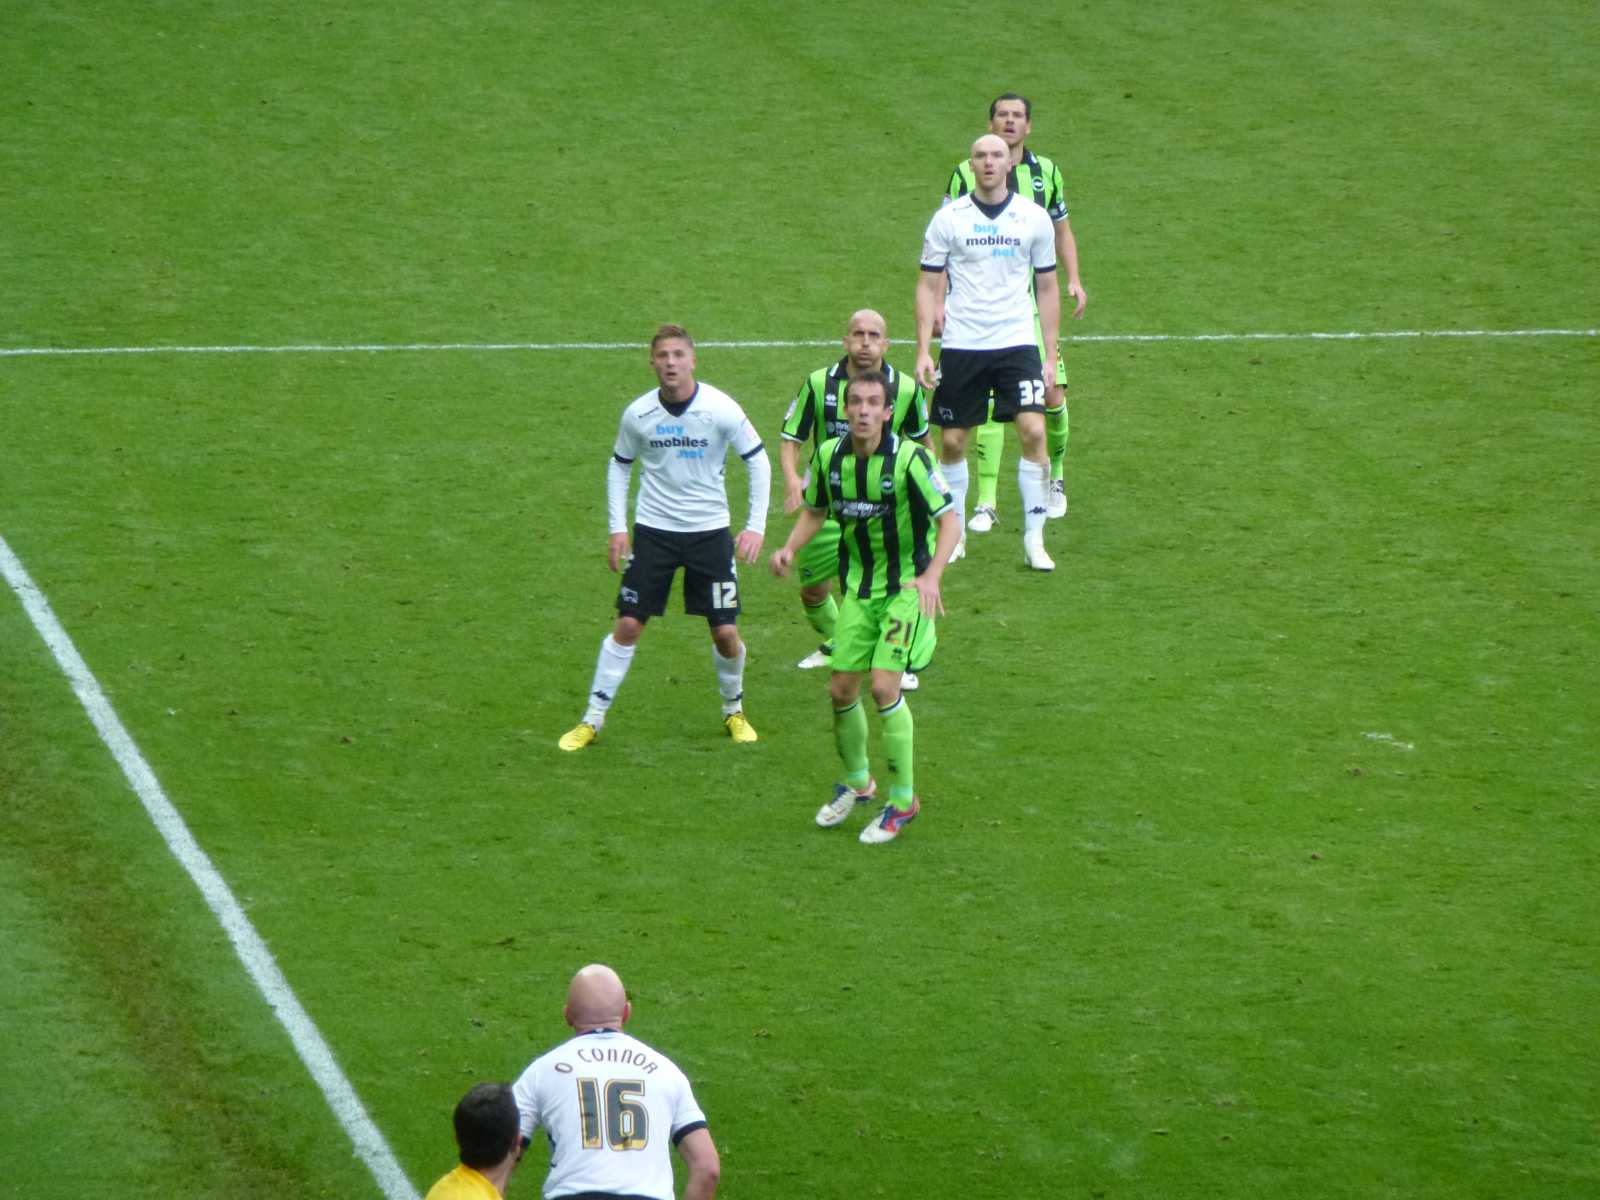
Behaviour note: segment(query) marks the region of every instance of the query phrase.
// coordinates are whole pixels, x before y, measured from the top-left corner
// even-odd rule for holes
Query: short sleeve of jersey
[[[1046,189],[1048,201],[1046,209],[1052,221],[1058,223],[1067,219],[1068,215],[1063,178],[1059,166],[1052,161],[1050,165]]]
[[[966,160],[956,166],[953,170],[946,188],[946,200],[952,200],[957,199],[971,190],[971,185],[967,177],[967,173],[970,168],[970,160]]]
[[[804,502],[812,509],[825,512],[830,508],[826,464],[836,444],[835,439],[823,443],[813,451],[803,494]]]
[[[787,410],[781,432],[783,438],[788,441],[803,442],[810,438],[816,419],[816,406],[814,402],[813,378],[808,375]]]
[[[901,392],[910,391],[910,399],[895,431],[900,436],[908,440],[919,440],[927,435],[929,426],[927,396],[921,385],[912,383],[908,378],[902,375]]]
[[[1036,223],[1031,235],[1029,248],[1032,265],[1036,271],[1044,271],[1053,270],[1056,266],[1054,231],[1053,224],[1048,220],[1041,220]],[[1032,211],[1044,217],[1044,210],[1034,207]]]
[[[915,446],[906,471],[915,493],[926,506],[931,517],[936,518],[952,507],[954,502],[947,483],[927,452],[923,447]]]
[[[932,271],[943,271],[947,265],[949,256],[948,236],[944,222],[940,218],[946,210],[942,208],[930,221],[925,232],[921,261],[923,268]]]

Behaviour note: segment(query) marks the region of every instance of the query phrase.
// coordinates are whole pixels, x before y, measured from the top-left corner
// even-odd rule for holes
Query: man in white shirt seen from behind
[[[580,970],[571,981],[563,1014],[575,1036],[536,1059],[513,1084],[524,1143],[540,1128],[549,1140],[550,1167],[543,1189],[544,1200],[625,1198],[643,1200],[675,1200],[670,1147],[675,1146],[688,1172],[682,1200],[713,1200],[720,1178],[720,1158],[684,1072],[659,1051],[622,1031],[633,1013],[620,978],[610,967],[593,963]]]

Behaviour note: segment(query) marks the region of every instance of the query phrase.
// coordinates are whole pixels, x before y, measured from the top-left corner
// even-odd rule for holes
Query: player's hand
[[[614,572],[620,571],[624,563],[630,555],[629,535],[624,532],[610,535],[608,546],[608,558],[610,569]]]
[[[931,354],[927,352],[920,352],[917,357],[915,373],[918,381],[923,387],[931,392],[937,386],[937,378],[934,364]]]
[[[735,552],[737,558],[749,564],[757,563],[764,538],[762,533],[747,529],[740,532],[735,539]]]
[[[774,551],[769,560],[769,567],[774,575],[781,578],[786,577],[794,559],[796,553],[786,545]]]
[[[918,593],[920,611],[924,616],[931,617],[944,615],[939,578],[935,577],[931,571],[924,571],[921,575],[915,576],[914,585]]]
[[[1076,319],[1082,319],[1088,300],[1086,291],[1081,284],[1068,284],[1068,294],[1075,302],[1075,307],[1070,315]]]
[[[804,481],[797,477],[792,480],[786,480],[785,489],[784,510],[785,514],[795,512],[802,504],[804,491]]]

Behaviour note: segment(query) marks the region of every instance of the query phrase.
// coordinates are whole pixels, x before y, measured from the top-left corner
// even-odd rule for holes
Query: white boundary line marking
[[[639,351],[649,348],[647,342],[521,342],[517,343],[363,343],[341,344],[113,346],[103,347],[36,347],[0,348],[0,358],[184,354],[293,354],[476,351],[480,352]],[[1600,338],[1600,328],[1539,328],[1508,330],[1401,330],[1379,331],[1203,333],[1197,334],[1082,334],[1066,337],[1068,344],[1105,343],[1195,343],[1443,339],[1550,338]],[[725,349],[810,348],[837,346],[838,339],[820,340],[704,340],[696,343],[699,347]]]
[[[43,595],[0,535],[0,570],[78,697],[100,737],[110,751],[170,849],[193,880],[273,1014],[288,1033],[296,1051],[388,1200],[418,1200],[418,1195],[333,1056],[332,1051],[296,997],[269,950],[220,875],[169,800]]]

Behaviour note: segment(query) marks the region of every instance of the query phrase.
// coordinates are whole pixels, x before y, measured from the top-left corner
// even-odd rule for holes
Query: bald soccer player
[[[1009,149],[1008,188],[1046,209],[1054,225],[1057,259],[1065,275],[1065,294],[1073,303],[1071,316],[1081,319],[1089,299],[1080,278],[1076,240],[1070,224],[1061,169],[1053,159],[1037,154],[1026,144],[1031,134],[1032,101],[1012,91],[995,98],[989,107],[990,131],[1005,141]],[[1053,378],[1046,376],[1046,433],[1051,475],[1047,497],[1047,513],[1050,518],[1064,517],[1068,509],[1063,470],[1069,432],[1066,399],[1067,378],[1063,353]],[[991,421],[978,429],[975,435],[978,473],[977,508],[967,528],[978,533],[988,532],[997,524],[997,482],[1004,450],[1004,426]],[[975,180],[971,161],[964,161],[953,170],[947,186],[947,200],[956,200],[971,191]],[[1063,316],[1068,302],[1063,298]]]
[[[987,133],[972,144],[973,191],[939,208],[926,229],[916,295],[918,380],[935,391],[930,402],[930,420],[940,427],[940,465],[963,521],[968,478],[965,458],[969,432],[991,419],[1002,422],[1014,422],[1022,449],[1017,478],[1023,502],[1023,554],[1027,566],[1049,572],[1055,567],[1043,544],[1050,469],[1045,427],[1046,378],[1055,378],[1061,317],[1053,226],[1047,211],[1009,190],[1010,150],[1002,137]],[[944,318],[937,379],[930,343],[942,303]],[[1039,336],[1035,335],[1035,299],[1037,304]]]
[[[549,1172],[543,1187],[544,1199],[617,1197],[674,1200],[674,1181],[669,1146],[676,1146],[688,1172],[682,1200],[712,1200],[720,1179],[720,1158],[685,1074],[659,1051],[621,1031],[633,1013],[621,980],[611,967],[594,963],[578,971],[571,982],[562,1016],[575,1036],[533,1061],[513,1085],[523,1143],[529,1142],[535,1129],[544,1129],[550,1148]]]
[[[843,394],[849,381],[867,372],[880,371],[889,380],[890,432],[905,440],[917,441],[929,447],[926,393],[917,381],[884,361],[889,342],[884,318],[873,309],[861,309],[849,316],[843,340],[844,357],[807,375],[787,410],[781,432],[780,461],[784,480],[785,512],[797,512],[802,506],[806,479],[801,470],[802,454],[807,460],[829,439],[849,435]],[[838,608],[832,582],[841,575],[840,525],[830,517],[797,558],[801,602],[807,620],[822,640],[818,648],[797,664],[802,670],[830,665]],[[915,673],[905,672],[901,690],[913,690],[919,685]]]

